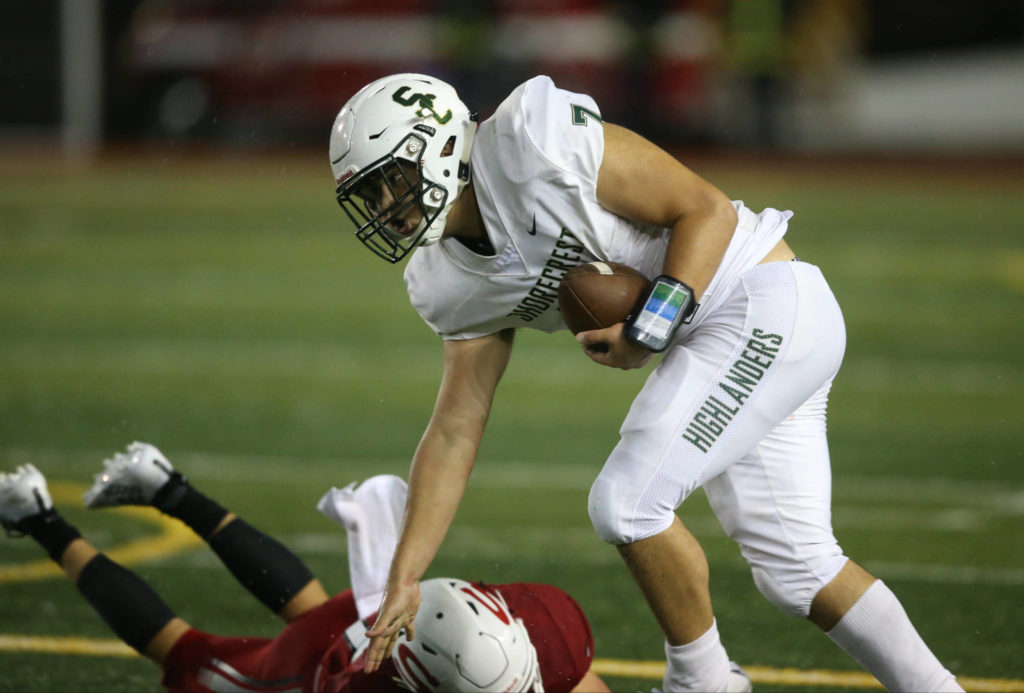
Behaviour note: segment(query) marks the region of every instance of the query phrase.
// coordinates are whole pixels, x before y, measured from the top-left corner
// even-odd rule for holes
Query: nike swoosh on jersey
[[[532,226],[527,232],[529,235],[534,236],[537,234],[536,215],[534,213],[532,222]]]

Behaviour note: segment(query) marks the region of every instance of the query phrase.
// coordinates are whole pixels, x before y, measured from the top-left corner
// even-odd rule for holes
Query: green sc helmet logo
[[[433,100],[437,97],[433,94],[428,94],[414,93],[407,97],[403,96],[410,90],[410,86],[403,86],[395,92],[392,97],[395,102],[405,106],[418,105],[417,111],[417,115],[422,118],[431,117],[437,122],[442,125],[446,124],[452,117],[452,112],[449,108],[443,115],[438,113],[434,108]]]

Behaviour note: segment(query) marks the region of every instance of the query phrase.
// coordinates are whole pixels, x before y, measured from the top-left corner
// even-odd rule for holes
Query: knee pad
[[[618,516],[615,510],[615,503],[612,497],[612,489],[608,488],[599,477],[592,486],[588,500],[588,511],[593,527],[602,540],[613,545],[619,545],[629,543],[630,539],[618,520]]]
[[[809,563],[795,563],[788,565],[759,565],[751,564],[751,571],[755,585],[766,599],[787,614],[805,619],[809,615],[812,602],[822,587],[828,584],[839,572],[849,559],[841,554],[836,556],[828,556],[817,562],[816,568]]]
[[[629,544],[662,532],[672,524],[674,517],[674,509],[670,507],[661,507],[650,503],[638,502],[639,492],[625,480],[616,479],[602,472],[592,486],[588,501],[588,511],[593,527],[602,540],[613,545]]]

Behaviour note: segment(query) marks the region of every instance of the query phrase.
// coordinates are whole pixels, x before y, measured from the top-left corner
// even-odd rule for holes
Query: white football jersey
[[[509,327],[531,327],[550,332],[566,328],[556,304],[559,281],[575,265],[596,260],[621,262],[652,278],[660,274],[669,234],[667,229],[638,224],[609,212],[597,202],[596,185],[604,148],[603,129],[599,109],[591,97],[558,89],[548,76],[538,76],[517,87],[478,129],[471,156],[472,183],[483,222],[496,254],[481,257],[452,237],[414,251],[404,272],[411,303],[432,329],[446,339],[466,339],[487,335]],[[682,337],[711,314],[737,276],[759,262],[783,237],[791,213],[769,209],[756,216],[740,202],[733,202],[740,217],[734,237],[689,326],[684,325],[676,337]]]

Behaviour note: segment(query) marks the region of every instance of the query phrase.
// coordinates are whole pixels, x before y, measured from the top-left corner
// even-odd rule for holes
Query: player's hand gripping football
[[[364,672],[369,673],[376,671],[384,659],[390,656],[401,634],[402,629],[405,629],[406,640],[412,640],[415,634],[414,622],[420,603],[420,595],[419,582],[409,585],[389,586],[384,595],[381,607],[373,627],[366,632],[371,641],[366,654],[364,665]]]
[[[607,328],[576,333],[576,340],[583,345],[584,352],[595,362],[602,365],[628,370],[644,366],[653,357],[653,352],[626,339],[624,332],[624,323],[620,322]]]

